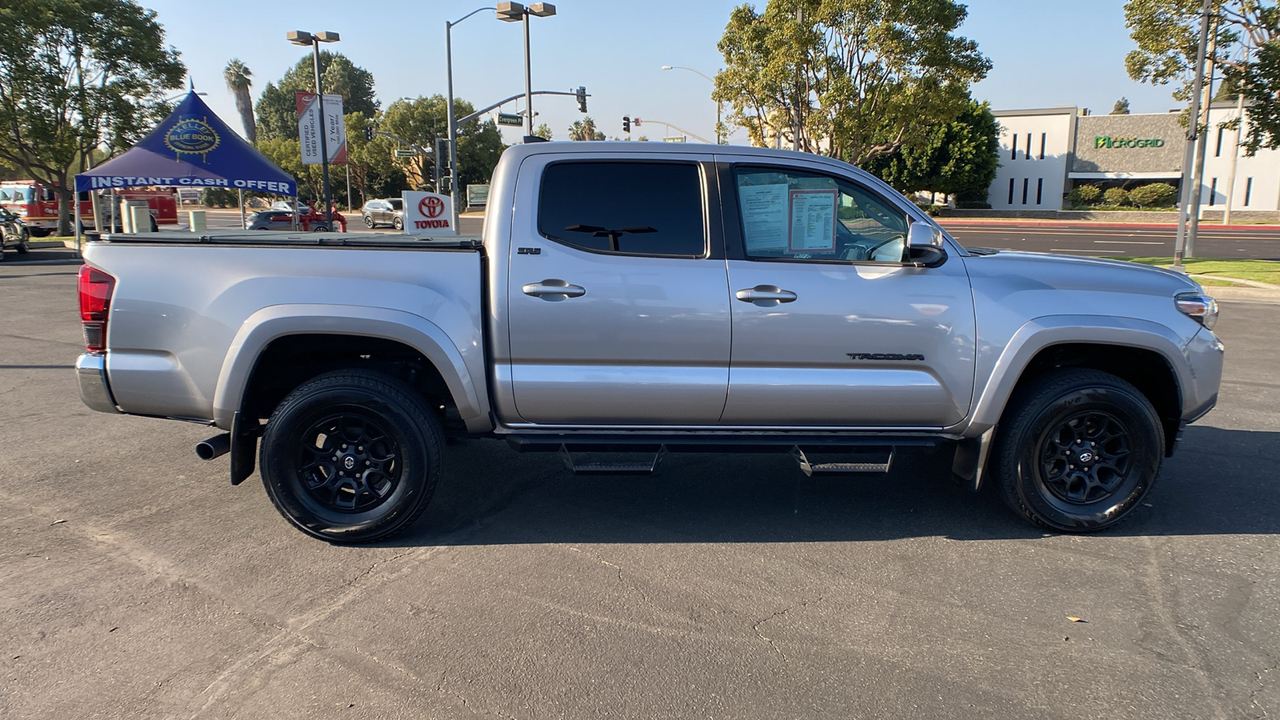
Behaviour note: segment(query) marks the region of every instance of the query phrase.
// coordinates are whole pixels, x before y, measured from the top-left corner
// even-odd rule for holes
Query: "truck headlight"
[[[1216,323],[1219,312],[1217,302],[1211,297],[1201,293],[1188,292],[1179,294],[1174,297],[1174,301],[1178,310],[1198,321],[1207,329],[1212,329]]]

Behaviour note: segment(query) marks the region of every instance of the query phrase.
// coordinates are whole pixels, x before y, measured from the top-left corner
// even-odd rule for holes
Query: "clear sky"
[[[221,76],[229,59],[239,58],[254,72],[254,100],[268,81],[276,81],[311,49],[290,45],[284,37],[288,30],[337,31],[342,42],[328,46],[374,74],[378,96],[384,108],[397,98],[446,93],[445,24],[489,3],[479,0],[381,0],[374,2],[315,0],[306,3],[223,0],[214,5],[183,0],[143,0],[141,4],[156,11],[169,43],[179,50],[198,91],[207,92],[206,101],[231,127],[240,128],[233,100]],[[723,60],[716,46],[735,2],[724,0],[652,0],[626,3],[615,0],[565,0],[556,4],[557,16],[530,20],[534,90],[569,90],[584,84],[590,93],[589,114],[609,137],[622,136],[622,115],[645,119],[631,137],[682,134],[651,121],[667,121],[706,138],[713,138],[716,106],[709,98],[711,83],[691,71],[659,69],[664,65],[687,66],[713,77]],[[972,0],[961,34],[974,40],[994,64],[990,75],[973,89],[974,96],[1000,110],[1075,104],[1105,114],[1120,97],[1129,97],[1132,112],[1162,112],[1175,107],[1169,88],[1140,85],[1127,79],[1122,59],[1134,47],[1124,26],[1121,0]],[[455,94],[481,107],[524,91],[522,25],[497,21],[492,12],[480,12],[452,30]],[[558,139],[567,139],[567,128],[581,116],[572,97],[534,97],[535,125],[546,121]],[[506,142],[517,142],[522,128],[503,128]],[[746,142],[744,131],[736,131],[731,142]],[[522,102],[502,108],[510,113],[523,108]]]

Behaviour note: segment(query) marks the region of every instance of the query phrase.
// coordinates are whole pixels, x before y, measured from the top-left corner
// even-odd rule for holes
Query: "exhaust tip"
[[[227,453],[230,449],[230,433],[223,433],[196,444],[195,450],[198,457],[202,460],[209,461]]]

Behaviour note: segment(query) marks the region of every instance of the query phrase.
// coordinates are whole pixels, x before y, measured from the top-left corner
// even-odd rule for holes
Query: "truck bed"
[[[119,233],[87,234],[89,241],[120,244],[193,244],[271,246],[333,246],[346,247],[437,248],[472,249],[480,246],[481,238],[469,236],[434,236],[397,233],[363,233],[291,232],[230,230],[224,231],[210,230],[199,233],[168,231],[152,233]]]

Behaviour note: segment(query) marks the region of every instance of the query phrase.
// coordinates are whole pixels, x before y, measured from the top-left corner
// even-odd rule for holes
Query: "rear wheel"
[[[263,436],[260,460],[264,485],[278,512],[305,534],[337,543],[371,542],[391,536],[412,524],[425,511],[441,473],[443,436],[438,420],[421,396],[404,382],[377,372],[345,369],[319,376],[290,393],[272,415]]]
[[[371,215],[365,215],[363,219],[365,224],[367,228],[372,229],[375,227],[375,222]]]
[[[1134,386],[1110,374],[1089,370],[1062,370],[1043,376],[1015,396],[1002,419],[992,462],[1005,502],[1035,525],[1058,531],[1089,532],[1108,528],[1128,516],[1147,494],[1155,482],[1164,453],[1164,439],[1159,418],[1149,401]]]

